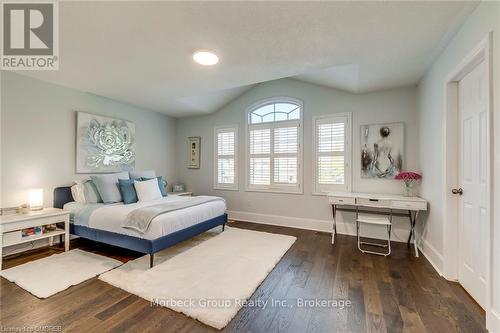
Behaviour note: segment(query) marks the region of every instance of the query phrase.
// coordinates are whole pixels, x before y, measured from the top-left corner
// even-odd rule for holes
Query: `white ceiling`
[[[178,117],[214,112],[255,84],[284,77],[292,77],[353,92],[364,92],[416,84],[441,48],[477,4],[467,2],[196,2],[60,2],[60,71],[22,72],[28,75],[65,86],[115,99]],[[214,50],[220,57],[220,63],[213,67],[203,67],[194,63],[191,58],[192,52],[200,48]]]

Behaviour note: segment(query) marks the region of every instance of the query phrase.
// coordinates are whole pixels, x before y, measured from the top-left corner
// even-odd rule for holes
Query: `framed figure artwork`
[[[361,126],[361,150],[360,154],[361,160],[361,178],[384,179],[394,179],[402,170],[404,158],[404,123],[387,123],[385,124],[373,124]]]

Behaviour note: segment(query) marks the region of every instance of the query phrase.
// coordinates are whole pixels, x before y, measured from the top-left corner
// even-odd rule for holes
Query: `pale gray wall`
[[[27,201],[27,192],[29,188],[39,187],[43,188],[45,205],[52,205],[52,192],[54,187],[69,184],[75,179],[86,177],[82,175],[75,175],[75,143],[76,111],[83,111],[96,114],[115,117],[133,121],[136,126],[137,154],[136,169],[155,169],[159,175],[165,176],[167,180],[173,179],[175,174],[175,119],[158,113],[121,103],[99,96],[70,89],[9,72],[1,72],[1,86],[2,99],[1,104],[1,163],[2,207],[16,206]]]
[[[499,64],[500,56],[500,2],[482,2],[471,15],[423,78],[418,88],[419,100],[420,158],[420,162],[424,177],[421,191],[422,195],[431,201],[431,208],[424,235],[426,252],[433,255],[432,259],[439,269],[443,270],[443,243],[444,239],[442,199],[443,189],[443,118],[446,98],[445,85],[448,76],[460,63],[486,36],[489,32],[493,31],[493,112],[494,153],[493,158],[494,164],[493,169],[493,212],[494,216],[493,253],[493,292],[494,298],[492,307],[500,316],[500,209],[500,179],[499,175],[500,169],[500,106],[500,68]],[[500,330],[500,317],[497,317],[497,330]]]
[[[416,92],[415,88],[404,88],[367,94],[356,95],[291,79],[283,79],[260,84],[215,113],[207,116],[178,119],[177,142],[178,179],[186,183],[188,188],[197,193],[221,195],[227,200],[229,211],[248,212],[317,220],[324,222],[324,230],[330,229],[331,220],[331,209],[325,196],[312,196],[312,116],[347,112],[353,112],[353,190],[367,192],[402,193],[402,184],[393,180],[365,180],[360,178],[359,140],[361,124],[392,122],[404,122],[406,131],[406,162],[404,167],[410,170],[418,170],[417,143]],[[275,96],[287,96],[301,99],[304,103],[304,195],[245,192],[245,109],[256,101]],[[214,126],[239,123],[239,174],[240,182],[239,191],[223,191],[213,190]],[[190,136],[201,136],[201,170],[186,169],[186,138]],[[396,231],[396,239],[405,239],[408,220],[400,220],[396,227],[404,230]],[[349,222],[353,216],[349,214]]]

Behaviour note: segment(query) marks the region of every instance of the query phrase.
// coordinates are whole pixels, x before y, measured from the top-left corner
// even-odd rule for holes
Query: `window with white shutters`
[[[238,186],[237,167],[238,163],[237,158],[237,147],[238,135],[237,126],[226,127],[219,127],[215,128],[215,165],[214,184],[214,188],[219,189],[230,189],[237,190]]]
[[[314,172],[314,192],[318,194],[325,193],[332,191],[350,191],[350,173],[351,165],[350,156],[351,114],[340,114],[338,115],[324,116],[314,118],[314,164],[313,168]]]
[[[248,111],[248,135],[247,139],[248,161],[247,190],[302,193],[302,175],[301,171],[302,155],[302,103],[298,100],[287,98],[280,98],[267,100],[257,104]]]

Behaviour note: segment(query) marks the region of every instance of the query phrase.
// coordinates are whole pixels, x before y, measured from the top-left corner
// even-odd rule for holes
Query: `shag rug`
[[[231,320],[296,240],[296,238],[291,236],[233,228],[228,228],[222,233],[207,232],[193,239],[155,254],[155,266],[149,270],[149,257],[145,256],[129,262],[100,276],[101,280],[150,301],[155,305],[164,306],[193,318],[218,329],[224,328]]]
[[[26,263],[0,272],[1,276],[14,283],[39,298],[46,298],[73,286],[114,268],[122,264],[120,261],[77,249],[56,254],[37,260]]]

